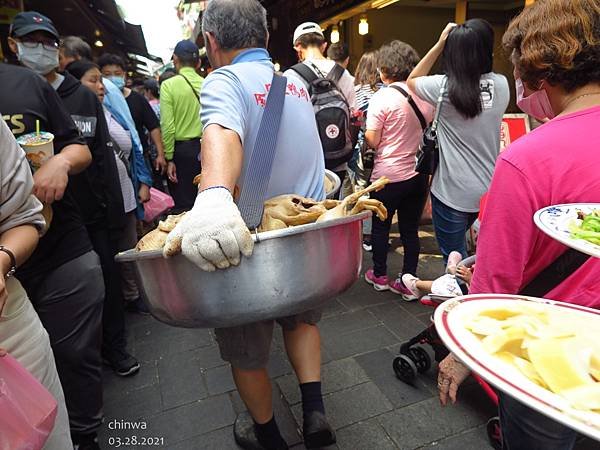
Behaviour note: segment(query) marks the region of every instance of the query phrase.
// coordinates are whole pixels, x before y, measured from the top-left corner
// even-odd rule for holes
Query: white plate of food
[[[600,258],[600,203],[575,203],[550,206],[537,211],[534,216],[534,221],[539,229],[551,237],[568,246],[591,256]]]
[[[439,335],[447,347],[465,364],[493,386],[543,414],[596,440],[600,440],[600,311],[582,306],[543,299],[511,295],[481,294],[454,298],[440,305],[435,312],[435,324]]]

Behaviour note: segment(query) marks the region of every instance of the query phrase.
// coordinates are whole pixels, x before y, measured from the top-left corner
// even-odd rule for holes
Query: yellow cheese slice
[[[561,391],[560,395],[567,399],[574,408],[584,410],[600,410],[600,382],[595,383]]]
[[[589,366],[580,360],[577,350],[577,339],[547,339],[543,340],[531,340],[528,344],[528,354],[534,367],[537,372],[552,391],[557,393],[567,389],[593,384],[594,382],[589,373]]]
[[[520,349],[523,339],[526,335],[524,327],[510,327],[505,329],[504,329],[502,333],[486,336],[482,342],[484,349],[489,353],[493,354],[502,351],[510,351],[509,346],[513,352],[517,349]]]

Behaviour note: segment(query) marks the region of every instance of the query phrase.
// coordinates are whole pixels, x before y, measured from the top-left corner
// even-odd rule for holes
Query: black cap
[[[195,43],[190,40],[183,40],[178,42],[175,48],[173,53],[179,57],[199,59],[199,48]]]
[[[51,19],[35,11],[30,11],[16,14],[10,27],[9,36],[20,37],[36,31],[46,31],[58,40],[59,38],[59,34],[54,25]]]

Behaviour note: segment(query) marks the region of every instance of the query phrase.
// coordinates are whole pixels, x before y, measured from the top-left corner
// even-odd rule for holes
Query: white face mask
[[[17,47],[18,51],[17,58],[23,65],[31,69],[35,72],[43,76],[46,75],[59,66],[59,53],[58,49],[53,49],[49,50],[40,44],[34,48],[25,47],[21,42],[17,42]]]

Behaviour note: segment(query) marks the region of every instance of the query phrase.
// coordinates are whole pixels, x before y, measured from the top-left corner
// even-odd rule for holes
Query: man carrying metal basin
[[[264,199],[283,194],[294,193],[319,200],[324,199],[324,159],[310,98],[301,82],[274,76],[274,67],[266,49],[268,38],[266,11],[257,0],[211,0],[203,14],[202,29],[210,62],[216,70],[207,77],[201,95],[203,132],[201,185],[193,208],[170,234],[165,247],[165,255],[170,256],[170,249],[181,243],[182,253],[206,272],[240,264],[241,256],[251,257],[254,244],[248,228],[244,205],[253,200],[255,186],[262,184]],[[216,334],[222,358],[231,363],[235,382],[250,414],[237,416],[234,430],[236,442],[244,449],[288,449],[273,416],[271,383],[266,369],[275,320],[269,320],[241,326],[217,329]],[[316,325],[321,315],[319,311],[309,311],[301,314],[276,320],[282,327],[288,356],[299,380],[303,403],[305,447],[313,449],[335,443],[335,435],[324,415],[320,378],[320,334]],[[269,138],[274,140],[274,155],[262,157]],[[241,189],[240,212],[232,195],[236,185]],[[276,115],[271,106],[279,101],[281,108]],[[271,170],[262,170],[272,162]],[[263,121],[263,114],[271,119]],[[261,157],[252,157],[260,151]]]

